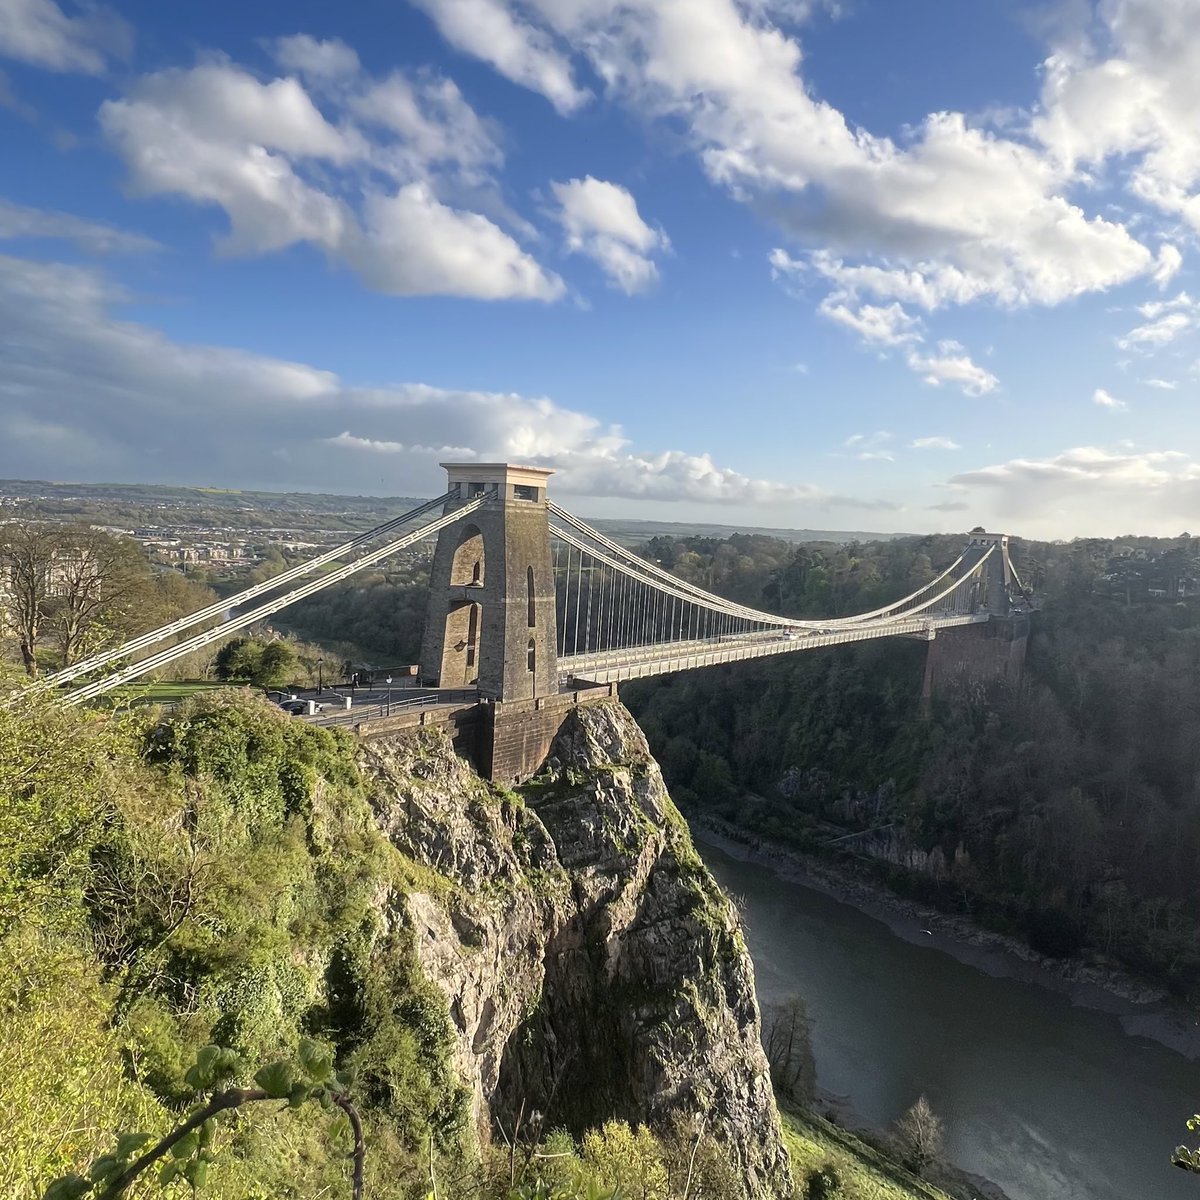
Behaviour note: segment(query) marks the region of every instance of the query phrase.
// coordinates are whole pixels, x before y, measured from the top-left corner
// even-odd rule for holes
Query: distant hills
[[[767,536],[791,542],[828,542],[842,544],[851,542],[886,541],[913,535],[902,533],[799,529],[720,524],[629,519],[589,518],[588,523],[614,540],[627,544],[642,543],[655,536],[670,537],[680,539],[690,537],[712,537],[724,540],[736,533]]]
[[[75,519],[116,525],[168,521],[181,525],[214,523],[248,530],[285,525],[326,529],[333,525],[349,529],[366,528],[419,505],[421,498],[387,497],[115,483],[81,483],[0,479],[0,506],[23,509],[31,515],[48,519]],[[769,536],[792,542],[884,541],[907,535],[866,531],[776,528],[737,524],[588,517],[589,522],[615,540],[632,546],[658,536],[681,538],[701,536],[724,539],[735,533]]]

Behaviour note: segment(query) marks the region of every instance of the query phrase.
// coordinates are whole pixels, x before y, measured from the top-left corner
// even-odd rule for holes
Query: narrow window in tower
[[[466,665],[471,668],[475,665],[477,645],[478,643],[480,607],[477,603],[470,606],[468,633],[466,651]]]
[[[472,585],[478,586],[482,586],[482,558],[475,561],[472,570]]]
[[[530,638],[528,643],[527,652],[527,668],[530,673],[534,673],[536,666],[536,647],[534,638]]]
[[[534,592],[534,572],[531,565],[527,570],[527,623],[530,628],[534,627],[536,623]]]

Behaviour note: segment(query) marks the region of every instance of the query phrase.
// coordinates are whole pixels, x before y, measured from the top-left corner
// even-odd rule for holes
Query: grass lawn
[[[852,1134],[810,1114],[798,1115],[781,1111],[785,1143],[791,1156],[793,1175],[797,1185],[797,1196],[804,1196],[807,1173],[817,1168],[832,1165],[841,1179],[841,1189],[835,1193],[839,1200],[952,1200],[946,1193],[912,1176],[897,1164],[892,1163]]]
[[[117,705],[176,703],[196,693],[220,688],[244,686],[235,682],[217,681],[153,681],[142,683],[133,683],[115,689],[105,698]]]

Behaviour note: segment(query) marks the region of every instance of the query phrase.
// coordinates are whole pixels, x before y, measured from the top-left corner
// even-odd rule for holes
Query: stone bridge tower
[[[483,494],[489,502],[439,533],[431,572],[427,618],[420,665],[423,683],[447,688],[477,687],[484,698],[505,701],[545,697],[558,693],[555,581],[550,547],[546,486],[550,470],[497,463],[444,463],[451,495],[443,510],[448,513]]]
[[[1022,677],[1030,624],[1027,602],[1014,603],[1014,595],[1023,591],[1011,564],[1008,535],[989,533],[978,527],[970,533],[966,563],[972,566],[994,547],[977,581],[973,583],[965,611],[988,614],[990,619],[982,624],[941,630],[929,641],[921,698],[921,714],[928,716],[934,697],[942,693],[953,694],[961,688],[976,689],[1000,678],[1015,684]]]
[[[977,528],[970,534],[969,551],[973,549],[982,557],[992,546],[996,547],[983,569],[977,602],[995,616],[1000,617],[1009,615],[1011,608],[1012,592],[1015,582],[1009,555],[1009,539],[1007,535],[989,533]]]

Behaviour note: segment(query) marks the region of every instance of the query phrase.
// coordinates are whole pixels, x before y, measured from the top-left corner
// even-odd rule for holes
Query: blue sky
[[[980,523],[1034,536],[1180,531],[1199,524],[1200,283],[1194,278],[1200,215],[1200,29],[1195,0],[1067,0],[1063,4],[934,0],[630,0],[620,8],[595,0],[362,0],[358,3],[71,4],[68,0],[0,0],[0,475],[406,494],[436,493],[443,458],[512,459],[555,466],[554,493],[581,513],[825,528],[952,531]]]

